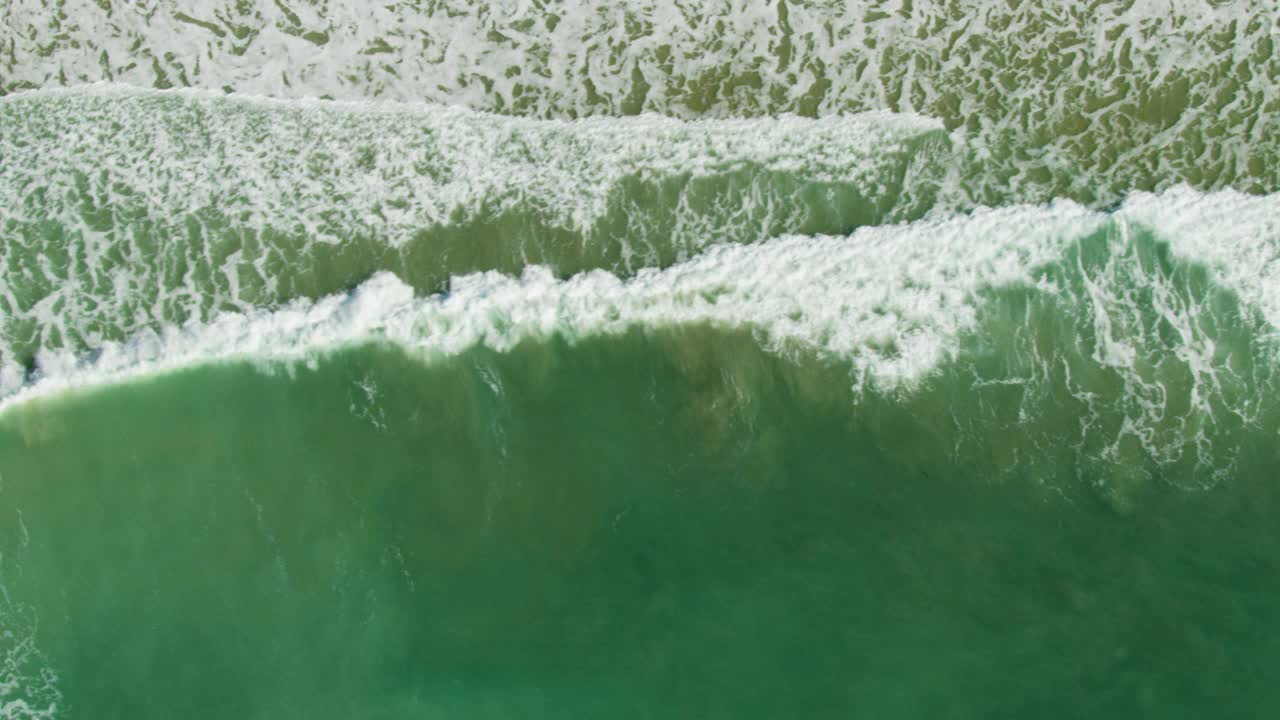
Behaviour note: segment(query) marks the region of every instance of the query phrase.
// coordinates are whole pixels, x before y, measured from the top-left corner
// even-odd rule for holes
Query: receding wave
[[[14,0],[0,35],[0,92],[109,80],[156,88],[189,86],[273,96],[426,101],[542,118],[656,112],[673,116],[829,115],[877,109],[933,115],[990,151],[985,182],[972,186],[973,202],[1040,201],[1059,195],[1106,206],[1133,190],[1158,190],[1184,182],[1205,190],[1229,187],[1252,192],[1279,190],[1280,23],[1271,0],[1132,0],[1123,3],[993,2],[967,0],[956,3],[798,0],[681,3],[665,0],[604,4],[437,1],[348,6],[334,3],[173,0],[140,4],[91,0]]]

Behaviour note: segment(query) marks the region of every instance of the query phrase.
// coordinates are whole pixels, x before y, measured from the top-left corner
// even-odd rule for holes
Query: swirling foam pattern
[[[1184,182],[1205,190],[1228,187],[1254,192],[1279,189],[1280,23],[1272,0],[1127,0],[1123,2],[986,2],[723,0],[584,3],[512,0],[489,3],[426,0],[369,5],[322,1],[259,3],[193,0],[13,0],[0,39],[0,92],[108,80],[159,88],[189,86],[275,96],[425,101],[542,118],[656,112],[678,117],[762,116],[788,112],[820,116],[876,109],[922,113],[963,131],[988,152],[984,177],[969,179],[972,202],[1037,201],[1063,195],[1088,203],[1110,204],[1131,190],[1160,189]]]

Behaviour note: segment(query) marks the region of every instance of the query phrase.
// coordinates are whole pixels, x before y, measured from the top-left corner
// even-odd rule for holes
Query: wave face
[[[373,6],[325,2],[258,3],[169,0],[139,4],[73,0],[50,7],[46,0],[10,2],[7,38],[0,36],[0,70],[6,91],[111,80],[155,89],[186,86],[272,96],[425,101],[542,118],[655,112],[678,117],[760,116],[787,113],[822,116],[879,109],[935,116],[989,150],[989,176],[975,188],[974,203],[1006,202],[1012,188],[1023,202],[1058,196],[1109,205],[1131,190],[1158,190],[1184,182],[1205,190],[1230,187],[1252,192],[1280,190],[1277,118],[1280,28],[1271,0],[1135,0],[1123,3],[961,2],[674,2],[670,0],[619,3],[533,2],[402,2]]]
[[[423,298],[393,274],[381,273],[349,293],[317,301],[297,300],[282,308],[219,316],[211,322],[164,328],[119,342],[101,342],[86,363],[76,351],[42,350],[34,374],[35,386],[97,382],[108,377],[237,357],[295,359],[319,351],[380,338],[417,348],[423,355],[453,354],[481,343],[507,350],[526,338],[618,334],[636,326],[704,324],[759,328],[776,345],[793,344],[842,357],[884,385],[917,379],[936,365],[960,330],[973,321],[975,292],[986,286],[1030,281],[1032,268],[1051,262],[1070,240],[1101,228],[1105,218],[1069,202],[1053,209],[1017,208],[928,223],[865,230],[848,237],[795,236],[752,245],[722,245],[666,270],[646,268],[628,281],[600,270],[560,281],[545,267],[531,266],[518,278],[495,272],[453,277],[448,293]]]
[[[1127,0],[1113,3],[658,0],[625,3],[271,0],[9,0],[0,6],[0,719],[656,717],[1268,717],[1280,714],[1276,450],[1280,424],[1280,23],[1271,0]]]
[[[1188,190],[1159,196],[1140,196],[1110,216],[1070,204],[990,210],[946,220],[864,229],[846,237],[790,237],[757,244],[719,246],[687,262],[623,279],[600,270],[559,281],[546,268],[530,267],[518,278],[492,272],[453,278],[449,292],[424,298],[394,275],[381,273],[348,294],[244,314],[223,314],[209,324],[190,324],[101,344],[88,360],[73,352],[45,352],[35,373],[16,384],[9,405],[35,395],[218,361],[300,362],[358,344],[389,343],[430,362],[482,346],[506,352],[524,343],[623,335],[637,329],[706,327],[753,332],[765,348],[783,356],[822,358],[848,368],[847,387],[855,400],[866,390],[913,394],[938,383],[952,393],[983,395],[978,389],[1005,386],[1017,412],[1010,421],[1021,439],[1036,437],[1037,419],[1047,412],[1082,418],[1076,453],[1087,445],[1099,463],[1133,468],[1149,462],[1168,471],[1171,482],[1209,488],[1230,477],[1229,440],[1239,428],[1265,429],[1275,423],[1269,402],[1280,316],[1273,267],[1250,262],[1280,248],[1275,199],[1226,194],[1210,198]],[[1226,260],[1200,250],[1220,218],[1198,214],[1204,205],[1230,211],[1238,228],[1257,218]],[[1036,440],[1023,451],[1043,456],[1056,444]],[[980,406],[957,414],[966,423],[984,415]],[[970,377],[945,369],[957,361],[969,368]],[[1026,473],[1026,460],[1010,466]]]

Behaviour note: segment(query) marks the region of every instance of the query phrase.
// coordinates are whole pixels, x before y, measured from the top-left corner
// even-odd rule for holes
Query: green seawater
[[[1240,469],[1229,486],[1192,494],[1155,482],[1123,513],[1082,488],[993,479],[1000,438],[981,439],[961,458],[938,451],[936,417],[949,411],[944,392],[846,406],[836,367],[797,370],[755,350],[749,336],[694,331],[632,335],[617,341],[523,347],[507,356],[479,351],[430,369],[385,348],[360,348],[288,375],[235,366],[202,369],[25,409],[8,418],[0,437],[6,513],[3,574],[10,612],[39,609],[39,648],[60,673],[63,702],[75,715],[100,718],[615,717],[1164,717],[1245,716],[1277,707],[1277,567],[1275,443],[1260,433],[1242,437]]]
[[[301,363],[217,365],[27,402],[0,417],[0,571],[6,620],[36,639],[25,661],[57,669],[57,703],[73,716],[111,718],[879,717],[1240,717],[1276,709],[1280,575],[1276,433],[1280,416],[1268,362],[1266,326],[1196,266],[1174,261],[1148,236],[1119,259],[1167,278],[1174,298],[1201,299],[1211,340],[1235,362],[1216,388],[1222,412],[1203,428],[1169,416],[1147,429],[1159,436],[1189,434],[1185,452],[1162,460],[1131,444],[1110,452],[1118,428],[1137,414],[1126,399],[1134,368],[1102,366],[1092,358],[1104,340],[1080,305],[1027,287],[990,291],[957,356],[912,390],[851,389],[850,368],[834,358],[766,352],[752,333],[708,327],[640,328],[618,337],[523,343],[507,353],[482,349],[428,362],[386,345],[359,346]],[[1158,312],[1159,298],[1135,284],[1135,334],[1147,337],[1138,371],[1174,398],[1193,398],[1197,379],[1178,358],[1181,341]],[[1072,288],[1115,259],[1103,234],[1085,240],[1039,279]]]
[[[377,4],[303,0],[1,0],[0,5],[0,720],[380,720],[536,718],[946,718],[1266,718],[1280,715],[1280,21],[1274,0],[603,0],[391,0]]]

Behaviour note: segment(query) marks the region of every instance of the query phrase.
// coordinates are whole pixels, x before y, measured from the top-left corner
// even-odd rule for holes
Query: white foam
[[[1179,187],[1162,194],[1139,193],[1127,200],[1119,216],[1151,229],[1181,259],[1203,264],[1211,270],[1216,283],[1240,296],[1246,306],[1262,313],[1271,327],[1280,329],[1280,194],[1252,195],[1231,191],[1203,194],[1186,187]]]
[[[1204,189],[1258,182],[1274,190],[1280,99],[1280,25],[1273,0],[1140,0],[1112,3],[867,0],[603,0],[506,0],[391,3],[275,0],[6,0],[6,23],[0,25],[0,92],[111,80],[145,87],[184,86],[271,96],[422,101],[535,117],[577,117],[650,111],[678,117],[764,115],[793,111],[827,115],[877,109],[926,113],[965,129],[978,145],[999,153],[992,177],[975,181],[985,202],[1012,191],[1024,203],[1070,190],[1108,202],[1132,188],[1192,181]]]
[[[193,90],[165,92],[107,85],[0,97],[0,356],[17,348],[84,348],[163,324],[205,319],[212,309],[261,307],[318,284],[326,268],[369,267],[420,272],[426,258],[439,278],[408,277],[421,287],[445,279],[453,261],[466,270],[529,256],[527,243],[541,242],[541,259],[599,257],[628,269],[657,262],[656,257],[686,258],[713,241],[750,242],[802,224],[808,213],[826,210],[820,191],[826,182],[883,209],[895,201],[898,181],[920,143],[945,142],[936,120],[883,113],[816,120],[789,117],[756,120],[682,121],[655,116],[572,121],[519,119],[442,106],[255,99]],[[515,219],[485,232],[452,232],[474,218],[487,222],[506,213]],[[539,223],[577,234],[578,241],[540,240]],[[13,369],[0,372],[0,389],[15,383]],[[420,232],[450,228],[406,247]],[[829,198],[837,211],[845,195]]]
[[[0,584],[0,720],[47,720],[58,717],[63,708],[58,678],[37,646],[35,640],[35,624],[26,610],[13,606],[4,587]]]
[[[1114,481],[1125,488],[1143,473],[1144,458],[1177,472],[1170,476],[1188,487],[1213,487],[1233,473],[1232,423],[1255,427],[1268,413],[1280,341],[1276,257],[1280,255],[1280,195],[1256,197],[1226,191],[1207,195],[1183,188],[1158,195],[1140,194],[1111,215],[1063,201],[1047,206],[1020,206],[894,226],[864,228],[847,237],[792,236],[753,245],[720,245],[693,259],[665,269],[646,269],[627,279],[598,270],[558,281],[545,267],[530,267],[518,278],[491,272],[454,277],[449,294],[422,297],[389,272],[378,274],[350,293],[150,331],[123,342],[105,342],[90,356],[51,350],[40,355],[36,375],[24,384],[18,373],[0,401],[0,413],[51,393],[116,383],[180,368],[218,362],[280,363],[311,362],[340,349],[367,343],[390,343],[429,363],[482,345],[503,352],[522,342],[558,337],[571,341],[644,329],[702,326],[751,331],[770,352],[817,354],[848,364],[855,390],[868,386],[888,390],[917,388],[962,349],[981,316],[993,321],[983,341],[1001,349],[999,377],[973,376],[977,386],[1014,383],[1028,388],[1015,427],[1034,434],[1043,393],[1064,390],[1081,403],[1077,452],[1135,474]],[[1008,299],[987,290],[1020,285],[1036,288],[1023,326],[982,308]],[[1164,262],[1151,236],[1179,260],[1204,266],[1209,286]],[[1219,304],[1218,289],[1235,292],[1246,315]],[[1028,446],[1064,440],[1040,434],[1027,439]]]
[[[1051,206],[980,210],[969,216],[860,230],[848,237],[794,236],[749,246],[721,245],[687,262],[663,270],[646,269],[627,280],[598,270],[561,281],[542,267],[529,267],[519,279],[491,272],[455,277],[449,294],[416,298],[411,288],[390,273],[380,273],[349,294],[293,302],[283,308],[222,315],[211,321],[143,333],[126,342],[105,342],[90,359],[59,350],[40,355],[37,378],[0,402],[0,409],[50,392],[107,383],[195,364],[230,360],[297,361],[363,342],[391,342],[427,360],[481,345],[505,351],[523,340],[558,336],[569,339],[621,333],[631,328],[704,325],[755,330],[770,349],[784,353],[800,349],[839,357],[852,364],[857,384],[869,380],[885,388],[908,385],[924,377],[955,349],[957,336],[976,322],[977,290],[1031,281],[1031,270],[1059,258],[1067,244],[1105,225],[1108,216],[1062,201]]]
[[[84,225],[74,214],[85,204],[139,208],[161,223],[204,209],[234,217],[238,226],[291,232],[298,228],[319,241],[338,242],[360,235],[398,246],[423,229],[457,224],[483,212],[494,216],[508,209],[539,215],[549,224],[587,234],[607,210],[609,197],[623,178],[655,179],[675,175],[698,177],[740,169],[794,174],[807,183],[845,182],[874,199],[890,191],[895,168],[901,173],[902,152],[927,137],[941,137],[941,122],[917,115],[874,112],[815,120],[790,116],[749,120],[685,121],[654,115],[572,121],[512,118],[455,107],[416,104],[276,100],[192,90],[152,91],[104,83],[74,90],[29,92],[0,99],[0,217],[31,220],[56,219]]]
[[[1045,54],[1059,54],[1058,80],[1070,81],[1090,65],[1090,83],[1104,86],[1124,73],[1161,80],[1177,69],[1249,57],[1258,39],[1280,33],[1271,4],[1262,0],[1210,3],[1199,0],[1144,0],[1097,8],[1034,1],[1006,7],[979,0],[942,4],[849,0],[840,3],[763,0],[635,0],[609,2],[496,0],[477,2],[453,0],[437,4],[310,1],[168,0],[105,3],[82,0],[8,0],[10,57],[1,60],[9,89],[114,80],[146,87],[168,84],[273,96],[426,101],[544,116],[619,112],[628,106],[675,114],[704,111],[776,110],[812,94],[819,75],[831,85],[815,97],[821,111],[846,110],[853,101],[884,108],[891,96],[906,107],[932,104],[948,91],[1052,93],[1017,80],[1049,76]],[[1233,27],[1221,59],[1204,39]],[[689,86],[701,83],[719,91],[697,99]]]

